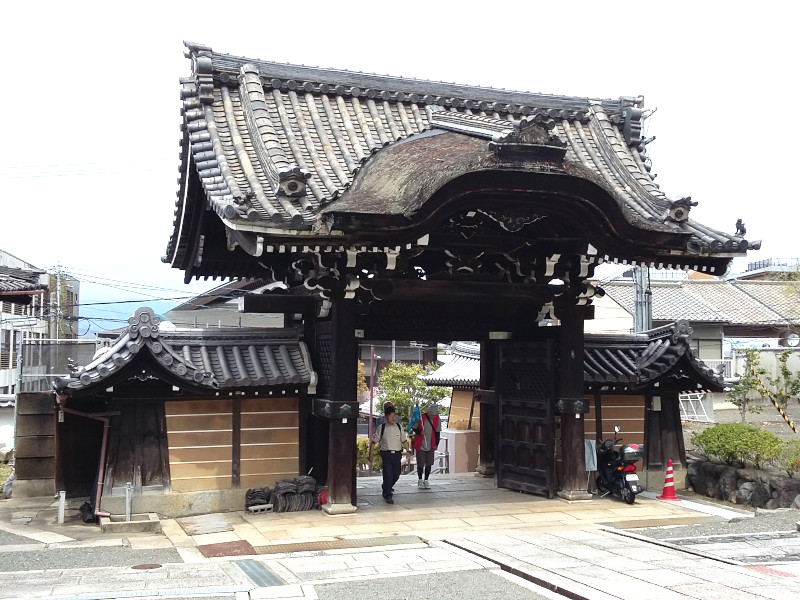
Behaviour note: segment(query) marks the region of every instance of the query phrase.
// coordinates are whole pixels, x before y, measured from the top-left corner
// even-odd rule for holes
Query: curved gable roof
[[[418,158],[411,171],[433,173],[426,181],[435,188],[460,172],[494,169],[567,175],[599,187],[612,199],[620,218],[634,230],[651,231],[662,235],[643,255],[609,256],[605,259],[646,260],[656,265],[695,267],[704,265],[703,259],[740,255],[755,246],[740,236],[718,232],[688,219],[691,199],[670,200],[652,180],[641,134],[644,113],[641,98],[595,99],[511,91],[275,63],[221,54],[199,44],[188,44],[193,68],[192,76],[181,80],[184,109],[181,176],[174,231],[164,260],[186,270],[189,277],[205,272],[196,262],[213,236],[197,237],[199,228],[211,227],[202,211],[211,207],[224,226],[227,247],[258,256],[265,252],[283,252],[286,244],[301,243],[314,253],[331,246],[341,251],[357,241],[349,238],[364,221],[342,218],[352,214],[380,214],[411,219],[432,192],[421,182],[408,184],[401,191],[389,184],[370,188],[370,206],[352,191],[371,177],[384,177],[379,168],[371,176],[368,168],[377,157],[406,141],[419,140],[411,153]],[[477,141],[473,152],[452,157],[456,173],[443,173],[436,160],[419,151],[430,143],[433,131],[447,135],[445,146],[455,143],[456,135]],[[205,274],[223,274],[209,264]],[[384,221],[369,223],[372,234]]]

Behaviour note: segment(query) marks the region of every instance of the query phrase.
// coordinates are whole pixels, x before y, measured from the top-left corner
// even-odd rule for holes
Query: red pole
[[[370,374],[369,381],[369,415],[368,417],[369,453],[370,471],[372,471],[373,463],[373,447],[372,443],[373,427],[373,417],[374,411],[373,400],[374,378],[374,361],[375,357],[374,352],[374,346],[371,346]]]

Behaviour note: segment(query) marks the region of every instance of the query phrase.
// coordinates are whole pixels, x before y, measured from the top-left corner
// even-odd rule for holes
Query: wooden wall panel
[[[466,429],[466,425],[469,420],[470,411],[472,406],[473,394],[473,390],[466,390],[454,389],[452,394],[449,418],[448,419],[448,427],[453,428]],[[480,402],[475,402],[473,410],[472,429],[479,429],[480,425]]]
[[[269,458],[248,459],[242,460],[241,467],[241,471],[242,475],[261,475],[267,477],[275,473],[292,472],[296,473],[293,477],[297,477],[298,459],[295,455],[295,457]]]
[[[230,478],[231,472],[231,462],[229,458],[228,460],[196,462],[186,463],[176,463],[172,469],[172,477],[177,479],[190,478],[224,477],[226,476]]]
[[[265,443],[297,443],[298,433],[297,428],[285,428],[283,429],[273,429],[269,430],[259,429],[243,429],[241,435],[241,442],[244,452],[244,447],[248,445],[257,445]]]
[[[179,492],[227,489],[231,488],[232,464],[232,400],[197,400],[195,401],[166,402],[165,407],[172,491]]]
[[[296,456],[297,443],[270,443],[268,444],[243,444],[241,450],[241,460],[264,458],[282,458],[292,456]]]
[[[232,412],[232,399],[215,399],[212,400],[173,401],[165,403],[165,409],[167,416],[193,414],[207,414],[228,413]]]
[[[299,473],[299,421],[298,412],[299,404],[297,398],[250,398],[242,401],[240,487],[272,487],[280,479],[295,478]]]
[[[242,430],[255,429],[269,430],[276,428],[297,428],[299,424],[299,420],[297,410],[290,412],[280,412],[274,411],[258,413],[254,412],[242,412]]]
[[[205,414],[183,415],[168,415],[167,419],[170,429],[174,431],[186,432],[193,431],[230,431],[232,427],[231,413],[223,414]]]
[[[299,473],[299,403],[297,398],[258,397],[241,399],[241,410],[239,444],[234,449],[234,403],[230,400],[207,400],[167,402],[165,409],[167,425],[172,490],[178,492],[227,489],[235,486],[236,465],[232,464],[236,455],[241,457],[238,464],[239,488],[273,486],[278,480],[295,478]]]
[[[232,442],[232,430],[218,431],[178,432],[169,430],[169,421],[167,421],[168,425],[168,437],[170,448],[217,446],[225,446],[230,447]]]
[[[254,397],[252,398],[242,398],[242,412],[286,411],[297,411],[298,399],[294,397]]]
[[[602,404],[601,408],[603,439],[611,437],[614,432],[614,426],[619,425],[621,429],[620,436],[624,443],[635,443],[642,444],[644,440],[645,396],[637,395],[601,395]],[[594,400],[589,404],[592,408],[586,418],[585,433],[585,439],[596,439],[596,430],[594,420]],[[591,423],[589,419],[591,414]]]
[[[188,447],[174,447],[169,449],[169,457],[170,463],[185,463],[215,461],[224,460],[230,463],[231,457],[231,450],[230,446],[192,446]]]

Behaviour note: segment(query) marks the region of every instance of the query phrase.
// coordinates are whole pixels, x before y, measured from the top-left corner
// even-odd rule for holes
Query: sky
[[[535,92],[606,98],[644,95],[646,108],[657,110],[646,122],[645,136],[657,136],[648,148],[660,188],[671,197],[688,195],[699,204],[691,211],[694,220],[733,234],[737,218],[745,222],[748,240],[763,240],[763,249],[735,262],[735,271],[762,257],[800,257],[796,231],[800,211],[794,182],[800,120],[793,115],[800,44],[795,27],[800,10],[793,2],[671,2],[667,3],[595,2],[408,3],[348,2],[174,2],[99,3],[78,1],[5,4],[0,25],[0,52],[7,73],[0,81],[0,247],[41,268],[58,268],[81,280],[81,314],[94,316],[78,330],[118,327],[139,305],[151,305],[161,312],[185,298],[219,285],[221,281],[183,282],[183,273],[160,262],[173,228],[179,160],[180,120],[179,78],[190,75],[190,63],[184,56],[183,40],[205,44],[219,52],[274,61]]]

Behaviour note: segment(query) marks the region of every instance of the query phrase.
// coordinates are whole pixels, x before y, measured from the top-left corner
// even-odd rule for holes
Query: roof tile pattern
[[[787,283],[780,281],[714,280],[686,280],[675,282],[651,282],[653,319],[663,321],[682,319],[692,321],[719,322],[734,325],[800,325],[800,309],[787,293]],[[607,295],[633,315],[634,309],[634,283],[629,281],[615,281],[601,285]]]
[[[432,373],[421,377],[428,385],[458,387],[477,388],[480,380],[480,345],[472,342],[454,342],[451,346],[452,359]]]
[[[82,392],[103,389],[109,379],[125,372],[131,379],[141,372],[134,361],[140,354],[149,354],[157,368],[149,370],[151,375],[165,374],[172,380],[182,381],[193,389],[225,390],[252,390],[260,388],[306,386],[313,390],[316,384],[316,375],[312,369],[308,350],[295,331],[284,329],[270,330],[241,328],[192,330],[166,329],[150,308],[139,308],[130,319],[126,331],[88,365],[76,367],[69,378],[56,378],[54,386],[59,393]]]
[[[655,282],[651,282],[652,301],[652,316],[654,320],[665,321],[673,321],[679,319],[694,321],[719,322],[726,321],[725,316],[705,300],[691,293],[688,288],[683,285],[684,282]],[[615,281],[602,284],[602,289],[614,300],[633,315],[634,308],[635,290],[633,282],[625,281]]]
[[[47,289],[47,285],[40,283],[40,278],[44,271],[38,271],[2,266],[0,266],[0,295],[24,295],[25,293],[36,292],[40,290]]]
[[[689,220],[689,199],[669,200],[651,179],[640,134],[643,115],[640,97],[600,100],[509,91],[257,61],[216,53],[204,46],[188,44],[193,61],[194,77],[182,79],[184,129],[182,173],[195,168],[210,206],[227,222],[242,221],[269,233],[271,227],[285,230],[311,230],[323,211],[335,209],[335,200],[345,194],[370,156],[385,147],[437,127],[484,137],[486,131],[508,132],[533,119],[565,147],[564,164],[573,164],[582,176],[604,187],[620,206],[627,219],[646,229],[688,234],[692,252],[743,253],[751,246],[744,238],[716,231]],[[186,180],[182,178],[176,219],[178,225]],[[449,116],[455,128],[444,125]]]
[[[659,381],[673,380],[672,386],[682,390],[700,389],[723,390],[724,382],[722,375],[709,367],[691,352],[691,328],[686,321],[680,321],[640,334],[616,335],[585,334],[584,353],[584,383],[589,390],[598,387],[640,389]],[[480,363],[479,344],[458,342],[452,345],[453,359],[429,375],[421,378],[429,385],[475,388],[479,385]]]

